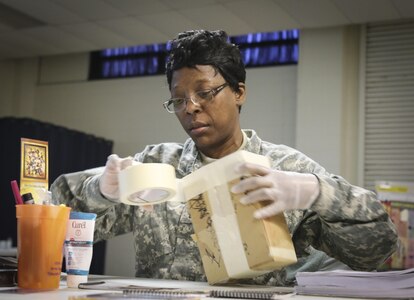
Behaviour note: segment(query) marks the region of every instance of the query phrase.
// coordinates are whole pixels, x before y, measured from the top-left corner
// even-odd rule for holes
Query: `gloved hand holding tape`
[[[141,164],[132,165],[120,171],[118,176],[119,180],[119,184],[120,198],[121,202],[130,205],[147,205],[156,204],[168,201],[183,200],[174,198],[179,194],[180,189],[179,184],[180,179],[176,179],[174,167],[168,164],[156,163],[139,163]]]

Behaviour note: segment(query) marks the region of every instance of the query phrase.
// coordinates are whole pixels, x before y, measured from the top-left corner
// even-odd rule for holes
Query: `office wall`
[[[4,61],[0,61],[0,116],[30,116],[33,114],[35,91],[38,78],[38,58],[29,58],[25,59]]]
[[[300,44],[300,62],[298,68],[296,129],[296,147],[323,165],[331,172],[344,176],[352,183],[356,184],[357,180],[359,112],[359,85],[360,79],[359,75],[360,37],[361,28],[356,26],[310,29],[301,31]]]
[[[40,76],[41,82],[36,91],[36,105],[33,115],[42,120],[93,133],[114,140],[114,152],[122,156],[134,154],[148,144],[157,143],[165,141],[184,141],[186,136],[175,116],[164,111],[161,103],[169,97],[165,76],[155,76],[126,79],[91,81],[86,81],[86,72],[83,79],[75,79],[78,75],[70,76],[68,68],[48,69],[48,59],[43,59]],[[263,137],[276,143],[285,143],[293,146],[295,129],[296,65],[277,68],[271,68],[249,69],[247,83],[248,100],[242,111],[242,121],[243,127],[255,128]],[[63,58],[72,66],[78,64],[78,59],[85,61],[80,57],[74,58]],[[60,78],[58,83],[53,81],[63,69],[67,75],[66,79]],[[56,63],[57,58],[55,57],[52,64]]]
[[[13,95],[14,91],[13,84],[15,80],[15,76],[14,75],[16,67],[14,62],[10,60],[6,61],[0,61],[0,117],[14,115],[16,110],[13,107]]]
[[[300,62],[298,66],[290,66],[247,69],[247,102],[242,111],[242,127],[256,129],[261,137],[269,141],[295,146],[325,166],[329,171],[345,176],[343,166],[346,162],[343,147],[349,143],[357,148],[357,140],[348,134],[356,129],[347,130],[347,123],[354,122],[353,117],[358,115],[357,106],[351,105],[357,100],[358,78],[345,66],[358,65],[358,54],[347,50],[349,45],[357,47],[358,34],[349,35],[346,27],[303,30],[300,39]],[[169,95],[164,76],[97,81],[87,81],[88,53],[81,53],[12,62],[0,62],[0,78],[10,86],[0,93],[0,104],[6,108],[0,115],[26,116],[68,127],[114,140],[114,152],[122,156],[134,154],[148,144],[166,141],[183,141],[186,137],[174,115],[164,112],[161,104]],[[134,253],[131,234],[127,234],[113,239],[107,245],[106,273],[116,275],[134,275]],[[26,92],[18,92],[24,87]],[[27,106],[22,105],[27,100]]]

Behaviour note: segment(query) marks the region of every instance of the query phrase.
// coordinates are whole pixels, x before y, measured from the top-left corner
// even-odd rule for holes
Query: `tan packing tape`
[[[155,163],[141,163],[143,164],[132,165],[123,170],[119,174],[119,181],[120,199],[122,203],[133,205],[144,205],[161,203],[172,199],[177,193],[177,181],[175,175],[175,170],[173,166],[167,164]]]

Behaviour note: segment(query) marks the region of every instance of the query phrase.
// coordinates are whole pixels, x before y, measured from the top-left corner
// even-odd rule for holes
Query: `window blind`
[[[364,187],[374,190],[376,180],[397,181],[414,181],[414,20],[395,23],[386,23],[368,24],[366,28],[365,63],[365,95],[364,112],[365,116],[364,141]]]

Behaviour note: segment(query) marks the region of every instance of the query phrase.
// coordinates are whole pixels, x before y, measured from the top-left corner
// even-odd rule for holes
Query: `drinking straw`
[[[14,181],[11,181],[11,185],[16,204],[23,204],[23,202],[22,198],[20,194],[19,188],[16,180],[12,180]]]

